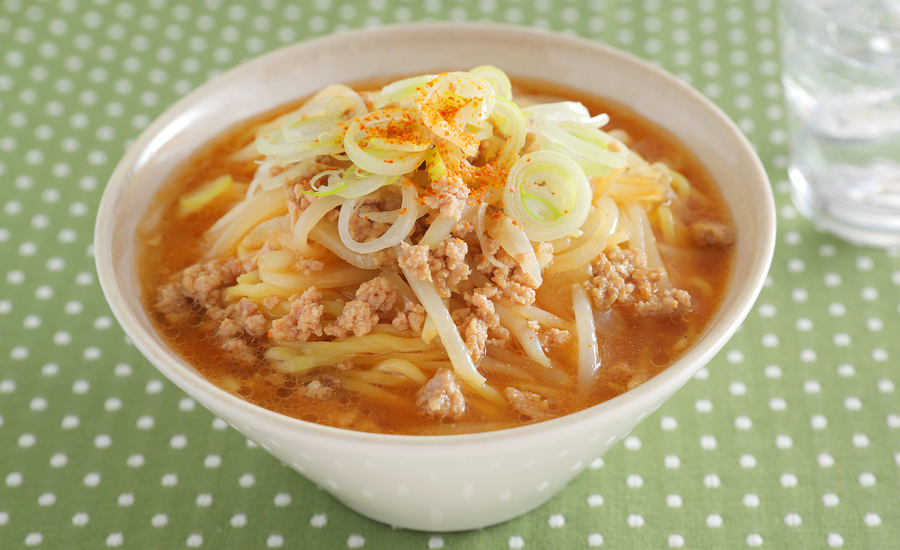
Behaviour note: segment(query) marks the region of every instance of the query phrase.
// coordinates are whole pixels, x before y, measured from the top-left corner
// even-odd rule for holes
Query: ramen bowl
[[[386,27],[332,35],[278,49],[216,77],[174,104],[143,132],[118,164],[103,195],[96,225],[95,250],[99,279],[113,312],[127,334],[147,359],[177,386],[251,440],[357,512],[390,525],[425,531],[454,531],[484,527],[516,517],[544,503],[666,401],[722,348],[748,313],[759,292],[773,255],[775,227],[774,202],[767,177],[755,152],[738,128],[709,100],[673,76],[631,55],[585,40],[521,27],[437,23]],[[734,272],[719,311],[693,347],[659,375],[616,398],[568,416],[506,430],[463,435],[403,436],[355,432],[309,423],[259,408],[211,384],[158,337],[141,303],[141,289],[136,270],[136,228],[168,176],[201,145],[238,123],[336,82],[357,82],[486,65],[498,66],[513,77],[538,79],[622,103],[684,141],[715,178],[732,212],[737,231]]]

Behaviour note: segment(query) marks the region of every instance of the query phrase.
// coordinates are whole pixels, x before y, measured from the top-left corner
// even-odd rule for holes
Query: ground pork
[[[518,261],[500,248],[498,243],[493,239],[485,238],[485,246],[488,254],[492,253],[497,263],[493,263],[483,254],[479,256],[476,266],[478,270],[488,276],[499,291],[499,296],[504,300],[515,305],[531,305],[535,299],[535,290],[539,287],[539,283],[521,268]]]
[[[388,279],[378,276],[369,281],[362,283],[356,292],[356,299],[368,304],[373,311],[380,314],[386,313],[394,308],[398,298],[398,294],[393,285]]]
[[[437,371],[432,379],[421,388],[417,394],[416,405],[426,414],[440,418],[447,417],[454,420],[458,419],[464,414],[466,407],[465,399],[458,380],[454,373],[450,369],[442,368]]]
[[[249,366],[253,365],[257,359],[256,347],[245,340],[246,333],[240,321],[226,316],[221,322],[217,331],[217,336],[221,342],[221,346],[239,365]]]
[[[550,411],[550,404],[547,399],[535,393],[508,387],[504,391],[504,393],[516,412],[520,415],[528,419],[537,420],[546,420],[555,416]]]
[[[181,273],[180,282],[182,292],[187,297],[195,301],[204,307],[208,307],[220,301],[222,289],[235,284],[238,276],[244,273],[242,263],[235,259],[224,260],[220,259],[214,259],[202,264],[196,264],[187,268]]]
[[[409,272],[409,276],[415,279],[432,281],[431,273],[429,267],[429,250],[427,246],[419,245],[410,245],[405,242],[401,242],[401,251],[398,260],[399,267],[403,268]]]
[[[283,300],[282,296],[275,295],[266,296],[263,300],[263,303],[267,308],[272,309],[278,306]]]
[[[235,337],[224,340],[221,347],[228,353],[231,358],[240,364],[247,366],[253,366],[258,360],[256,347],[250,344],[240,337]]]
[[[433,282],[439,295],[444,298],[449,298],[453,288],[463,281],[467,279],[471,271],[466,261],[468,246],[465,241],[455,238],[450,238],[440,243],[432,250],[425,246],[401,243],[401,252],[398,260],[400,266],[408,270],[410,277]]]
[[[244,331],[250,336],[256,338],[262,338],[269,332],[269,323],[265,316],[260,312],[255,302],[245,297],[235,305],[235,312]]]
[[[334,390],[332,386],[319,379],[316,379],[303,386],[303,392],[306,397],[321,400],[326,400],[332,397]]]
[[[499,325],[500,319],[493,302],[492,299],[499,294],[498,289],[492,285],[488,284],[483,287],[475,289],[464,294],[464,300],[474,308],[474,314],[483,320],[489,326]]]
[[[311,335],[321,336],[323,332],[321,320],[324,309],[320,302],[322,297],[315,287],[311,287],[302,294],[295,294],[290,297],[291,309],[290,313],[282,318],[274,320],[272,324],[271,338],[287,341],[307,341]]]
[[[646,267],[646,257],[642,252],[632,249],[622,249],[615,247],[610,251],[601,255],[592,264],[593,276],[589,285],[589,294],[596,310],[605,312],[613,305],[633,306],[638,315],[680,315],[691,308],[690,296],[686,291],[669,288],[660,288],[660,283],[666,278],[663,269],[651,270]]]
[[[191,317],[190,303],[181,290],[180,283],[173,282],[160,287],[157,291],[154,305],[156,310],[163,315],[167,323],[177,325],[186,323]]]
[[[171,282],[160,287],[157,291],[154,303],[156,310],[163,315],[167,322],[175,324],[183,324],[189,322],[193,311],[205,311],[207,319],[217,324],[225,317],[232,315],[232,309],[222,308],[222,292],[224,288],[234,285],[238,276],[246,272],[246,266],[244,262],[234,259],[216,259],[207,262],[193,265],[185,269]]]
[[[500,318],[492,301],[493,297],[499,294],[498,289],[489,284],[484,287],[464,293],[464,299],[470,306],[454,310],[451,315],[461,334],[464,342],[474,362],[477,363],[485,356],[487,343],[502,346],[507,342],[510,335],[508,330],[500,324]]]
[[[404,304],[402,308],[393,319],[392,324],[396,329],[402,331],[411,330],[415,336],[421,335],[425,320],[427,315],[424,307],[409,300],[404,297]]]
[[[688,228],[692,239],[697,245],[714,247],[721,246],[728,246],[734,243],[736,237],[736,233],[733,227],[720,223],[707,220],[692,223]]]
[[[465,259],[469,248],[465,241],[454,238],[450,238],[438,244],[435,248],[429,263],[434,283],[439,295],[444,298],[449,298],[452,288],[468,278],[470,269]]]
[[[380,320],[379,314],[385,314],[394,309],[398,298],[398,294],[390,281],[382,277],[377,277],[360,285],[356,292],[356,299],[346,303],[341,313],[333,324],[325,327],[325,334],[339,338],[343,338],[351,333],[355,336],[361,336],[369,333]]]
[[[217,336],[221,339],[225,340],[241,336],[244,332],[240,323],[232,318],[224,318],[221,322],[217,331]]]
[[[438,181],[431,184],[428,194],[424,198],[424,202],[427,206],[439,210],[441,215],[457,220],[459,220],[468,197],[470,193],[470,189],[460,177],[456,175],[447,174],[438,179]]]
[[[310,258],[299,258],[294,265],[295,270],[306,275],[310,275],[313,273],[321,271],[324,269],[324,264],[322,261]]]
[[[484,321],[471,314],[460,326],[464,343],[469,352],[472,361],[476,364],[483,358],[486,353],[486,348],[488,336],[488,326]]]
[[[564,329],[550,328],[543,328],[537,320],[531,319],[526,324],[537,334],[541,344],[545,347],[563,347],[567,345],[571,342],[571,335],[569,331]]]
[[[455,224],[451,231],[452,236],[458,239],[465,239],[466,236],[471,233],[475,230],[475,225],[471,220],[467,219],[463,219]]]
[[[353,300],[345,304],[342,312],[333,324],[326,326],[324,332],[328,335],[338,338],[342,338],[352,333],[355,336],[362,336],[369,333],[378,323],[379,317],[366,302],[358,300]]]

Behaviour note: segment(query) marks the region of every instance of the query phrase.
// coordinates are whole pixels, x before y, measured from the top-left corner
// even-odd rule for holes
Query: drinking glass
[[[822,228],[856,244],[891,248],[900,247],[900,0],[781,0],[782,76],[786,96],[790,153],[789,174],[792,198],[799,211]]]

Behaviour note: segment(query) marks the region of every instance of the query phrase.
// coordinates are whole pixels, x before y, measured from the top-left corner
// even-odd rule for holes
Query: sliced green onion
[[[398,180],[399,176],[389,176],[374,174],[361,174],[360,177],[350,180],[344,179],[348,182],[345,187],[337,191],[337,195],[347,198],[355,198],[364,196],[386,185],[392,184]]]
[[[586,391],[593,383],[600,364],[599,344],[589,297],[583,286],[575,283],[572,287],[573,295],[573,306],[575,317],[576,335],[578,350],[578,380],[581,391]]]
[[[424,137],[424,127],[413,140],[389,139],[376,139],[384,136],[369,136],[368,128],[403,120],[418,119],[418,114],[412,109],[402,108],[400,109],[383,109],[370,114],[363,118],[357,118],[352,122],[344,135],[343,142],[344,150],[352,162],[361,169],[374,174],[389,176],[399,176],[415,170],[424,160],[430,143]],[[414,151],[401,150],[411,143],[417,145]],[[426,142],[426,148],[422,149],[417,146]],[[380,143],[381,147],[375,144]]]
[[[524,109],[523,112],[528,119],[537,119],[561,122],[575,122],[588,125],[595,128],[601,127],[609,122],[609,116],[605,113],[592,117],[587,108],[582,103],[573,101],[558,102],[532,105]]]
[[[437,136],[447,140],[461,148],[466,155],[474,155],[478,153],[479,139],[466,131],[469,125],[479,127],[490,115],[494,108],[495,98],[494,89],[486,79],[476,75],[460,72],[451,72],[442,74],[428,82],[416,100],[424,124]],[[447,108],[458,106],[457,110]],[[452,111],[448,116],[447,111]]]
[[[497,98],[503,98],[508,100],[512,100],[512,86],[510,80],[505,72],[494,66],[484,65],[472,69],[468,72],[483,78],[489,82],[494,90]]]
[[[374,110],[380,109],[392,103],[401,101],[405,99],[412,99],[415,94],[424,87],[424,85],[435,77],[434,75],[422,75],[399,80],[385,86],[378,93],[374,94],[371,98]]]
[[[589,176],[603,176],[618,168],[624,167],[627,161],[626,153],[622,152],[616,152],[608,150],[608,143],[614,141],[612,137],[598,129],[583,124],[571,122],[555,122],[550,120],[538,119],[533,124],[533,130],[535,134],[543,137],[550,147],[566,154],[574,159]]]
[[[347,187],[347,184],[339,177],[344,171],[333,168],[332,170],[325,170],[315,175],[309,182],[310,190],[301,189],[301,193],[322,197],[330,196]],[[320,187],[316,184],[322,178],[327,179],[326,185]]]
[[[387,231],[379,237],[367,242],[359,242],[353,239],[349,229],[350,217],[357,215],[356,210],[362,197],[349,199],[342,205],[338,221],[339,234],[344,245],[352,251],[362,254],[370,254],[398,244],[409,235],[416,221],[418,211],[416,203],[418,193],[415,185],[409,179],[404,178],[393,184],[402,186],[402,199],[400,213],[397,219]]]
[[[501,148],[498,154],[506,164],[511,165],[515,160],[516,156],[524,145],[526,137],[526,122],[524,114],[514,102],[501,97],[497,97],[495,103],[494,109],[491,116],[491,120],[503,134],[508,135],[507,140]]]
[[[437,148],[431,148],[425,158],[426,168],[429,178],[433,182],[437,182],[443,177],[447,175],[448,171],[444,162]]]
[[[553,241],[577,231],[586,218],[591,206],[591,188],[583,170],[574,160],[559,151],[539,150],[527,154],[519,158],[510,170],[504,193],[504,210],[507,215],[520,224],[527,237],[532,241]]]

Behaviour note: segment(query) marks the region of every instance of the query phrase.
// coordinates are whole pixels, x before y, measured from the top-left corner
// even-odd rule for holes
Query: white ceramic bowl
[[[716,354],[739,326],[756,299],[771,260],[775,230],[774,202],[767,177],[755,152],[738,128],[712,102],[676,78],[631,55],[585,40],[522,27],[439,23],[387,27],[332,35],[279,49],[220,75],[178,101],[144,131],[117,166],[103,195],[96,224],[95,251],[100,282],[117,320],[146,358],[174,383],[238,431],[363,515],[392,525],[426,531],[452,531],[483,527],[511,519],[540,505],[655,410]],[[166,177],[200,145],[236,123],[313,92],[327,84],[468,68],[484,64],[496,65],[514,77],[535,77],[623,102],[685,141],[711,172],[732,208],[739,235],[733,280],[719,312],[693,348],[660,375],[624,395],[578,413],[529,426],[489,433],[431,437],[397,436],[353,432],[307,423],[259,408],[210,384],[193,368],[174,354],[154,331],[140,302],[134,255],[136,225]]]

